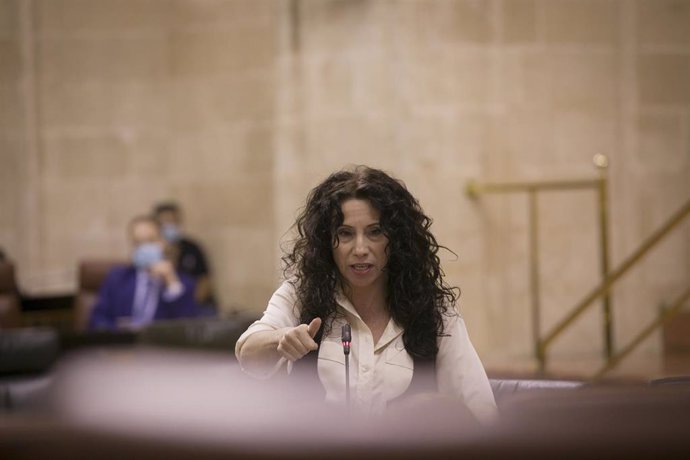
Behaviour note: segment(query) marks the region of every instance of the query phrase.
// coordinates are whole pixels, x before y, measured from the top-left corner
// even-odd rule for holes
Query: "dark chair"
[[[78,274],[78,290],[75,297],[74,306],[74,328],[76,332],[84,331],[88,328],[88,324],[92,309],[101,286],[110,270],[114,267],[124,262],[118,260],[98,259],[84,260],[79,263]]]
[[[581,381],[561,380],[531,379],[501,379],[491,378],[490,382],[497,405],[501,407],[504,402],[519,394],[525,394],[537,392],[548,392],[568,390],[573,390],[585,387],[586,383]]]
[[[60,348],[58,333],[53,328],[42,327],[38,328],[20,328],[4,331],[0,335],[0,414],[4,412],[16,412],[34,409],[40,409],[42,400],[45,396],[50,386],[52,378],[50,371],[58,356]]]
[[[0,261],[0,329],[7,328],[19,327],[21,322],[21,316],[20,299],[16,282],[14,266],[11,262],[5,261]]]
[[[670,386],[675,386],[687,388],[690,388],[690,376],[686,375],[681,376],[674,376],[654,379],[650,380],[649,385],[653,387]]]

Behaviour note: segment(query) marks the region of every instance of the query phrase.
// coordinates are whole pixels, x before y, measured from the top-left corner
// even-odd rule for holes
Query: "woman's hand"
[[[315,318],[308,325],[302,324],[296,327],[285,329],[283,334],[278,343],[277,350],[280,355],[293,362],[300,359],[311,351],[318,349],[317,343],[313,340],[321,326],[322,322],[321,318]]]

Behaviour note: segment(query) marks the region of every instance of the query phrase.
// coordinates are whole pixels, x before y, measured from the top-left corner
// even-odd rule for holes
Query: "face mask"
[[[163,253],[161,245],[154,243],[142,243],[135,248],[132,258],[132,261],[135,266],[140,269],[148,269],[150,266],[163,260]]]
[[[173,243],[179,240],[180,236],[180,231],[177,225],[173,224],[164,224],[162,227],[162,233],[165,239],[170,242]]]

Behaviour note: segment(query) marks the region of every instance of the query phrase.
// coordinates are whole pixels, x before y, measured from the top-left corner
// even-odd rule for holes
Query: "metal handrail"
[[[652,322],[647,326],[621,350],[609,359],[604,366],[595,373],[591,380],[595,381],[601,379],[603,375],[614,368],[650,335],[656,329],[660,327],[666,322],[678,314],[684,305],[690,298],[690,287],[676,299],[672,304],[670,308],[666,309]]]
[[[645,255],[663,239],[671,231],[682,223],[684,219],[690,216],[690,200],[689,200],[658,229],[639,246],[637,250],[608,275],[602,284],[597,287],[572,309],[568,315],[555,326],[552,329],[541,342],[540,347],[541,354],[545,359],[548,346],[574,321],[583,313],[598,299],[608,294],[614,284],[640,260]]]
[[[470,197],[475,198],[479,195],[485,193],[506,193],[519,192],[542,191],[589,189],[597,187],[601,179],[583,179],[579,180],[545,181],[506,182],[500,183],[481,183],[471,179],[467,184],[466,192]]]
[[[518,193],[522,192],[528,194],[530,286],[532,305],[532,329],[535,355],[542,370],[545,366],[545,357],[540,327],[541,308],[540,293],[539,262],[539,245],[537,193],[552,191],[595,189],[598,193],[600,250],[601,264],[600,268],[602,280],[606,280],[609,271],[608,244],[608,181],[607,176],[608,160],[605,155],[598,154],[593,157],[594,165],[600,170],[600,177],[596,179],[583,179],[552,181],[537,181],[490,183],[482,183],[472,180],[467,183],[466,192],[469,197],[475,199],[481,194],[498,193]],[[611,300],[608,292],[603,299],[603,307],[605,347],[605,354],[608,359],[613,355]]]

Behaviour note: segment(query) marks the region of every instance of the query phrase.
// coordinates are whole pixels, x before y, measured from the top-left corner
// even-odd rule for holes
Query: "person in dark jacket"
[[[215,306],[211,278],[211,271],[206,254],[198,242],[184,234],[182,230],[182,212],[178,204],[171,202],[163,202],[155,206],[154,215],[160,224],[163,235],[167,241],[171,259],[179,272],[184,273],[192,277],[196,283],[195,298],[199,304],[207,306]]]
[[[150,216],[137,216],[129,223],[129,233],[133,248],[131,264],[115,267],[108,274],[100,290],[89,321],[89,328],[93,330],[138,329],[156,320],[199,316],[202,312],[194,298],[195,284],[193,278],[177,271],[171,261],[166,259],[164,255],[166,243],[157,220]]]

